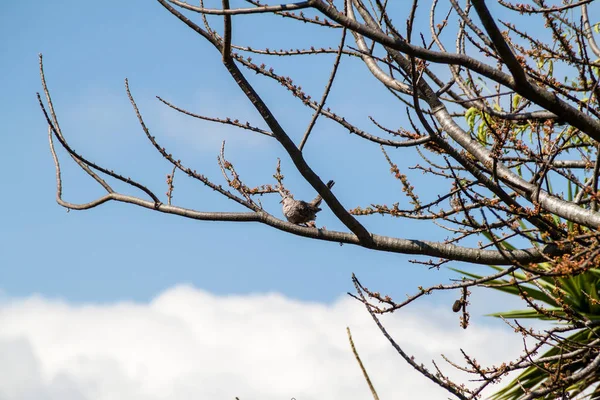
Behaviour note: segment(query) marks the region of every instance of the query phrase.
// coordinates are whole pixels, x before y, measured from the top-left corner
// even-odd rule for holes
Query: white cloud
[[[126,303],[99,305],[75,305],[34,296],[26,299],[3,299],[0,307],[0,400],[30,399],[92,400],[125,399],[232,399],[238,395],[241,400],[258,399],[368,399],[370,393],[349,347],[345,327],[350,326],[358,350],[382,399],[403,398],[445,399],[449,396],[405,364],[379,332],[370,317],[359,303],[345,296],[331,305],[295,301],[276,294],[262,294],[239,296],[218,296],[186,286],[179,286],[164,292],[148,304]],[[398,342],[419,361],[429,365],[432,358],[444,365],[439,355],[443,353],[460,362],[459,347],[476,355],[480,363],[503,360],[510,348],[515,356],[519,353],[520,339],[509,331],[475,324],[464,331],[458,327],[457,316],[446,307],[417,306],[384,318],[385,325]]]

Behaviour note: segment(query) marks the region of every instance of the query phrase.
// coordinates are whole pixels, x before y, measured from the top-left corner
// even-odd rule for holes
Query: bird
[[[291,194],[286,194],[281,201],[283,213],[288,221],[294,224],[306,224],[316,219],[316,214],[322,209],[318,207],[322,201],[321,195],[317,195],[311,202],[307,202],[300,200],[295,200]],[[327,184],[327,188],[331,189],[335,182],[331,179]]]

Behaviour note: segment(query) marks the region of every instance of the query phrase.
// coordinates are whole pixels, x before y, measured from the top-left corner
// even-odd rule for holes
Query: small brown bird
[[[316,219],[316,215],[321,209],[319,206],[323,198],[318,194],[311,202],[307,202],[300,200],[295,200],[291,194],[286,194],[283,198],[281,202],[283,205],[283,213],[289,222],[296,224],[305,224]],[[327,188],[331,189],[335,182],[331,179],[327,184]]]

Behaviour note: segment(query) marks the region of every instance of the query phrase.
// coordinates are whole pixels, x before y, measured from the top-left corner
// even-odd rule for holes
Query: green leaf
[[[487,127],[484,123],[480,123],[477,130],[477,137],[480,143],[483,145],[487,144]]]
[[[572,183],[569,179],[568,184],[567,191],[567,199],[569,202],[573,201],[573,192]]]
[[[479,114],[479,110],[473,107],[471,107],[466,111],[465,116],[468,125],[471,132],[474,130],[475,122],[476,118]]]
[[[560,226],[561,222],[560,216],[559,218],[558,216],[553,214],[552,216],[555,224],[557,227]]]
[[[520,102],[522,98],[523,97],[518,94],[515,94],[513,97],[512,102],[512,106],[513,110],[518,108]]]
[[[502,317],[508,319],[535,319],[548,320],[552,320],[555,318],[545,316],[537,311],[532,309],[528,309],[524,310],[516,310],[504,312],[500,312],[489,314],[489,316],[498,317]],[[544,310],[554,312],[559,315],[563,315],[565,314],[562,308],[556,307],[546,307]]]

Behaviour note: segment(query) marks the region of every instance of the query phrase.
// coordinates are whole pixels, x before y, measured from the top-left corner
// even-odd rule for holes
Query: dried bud
[[[463,304],[463,301],[460,299],[454,302],[452,307],[452,311],[455,312],[455,313],[460,311]]]

